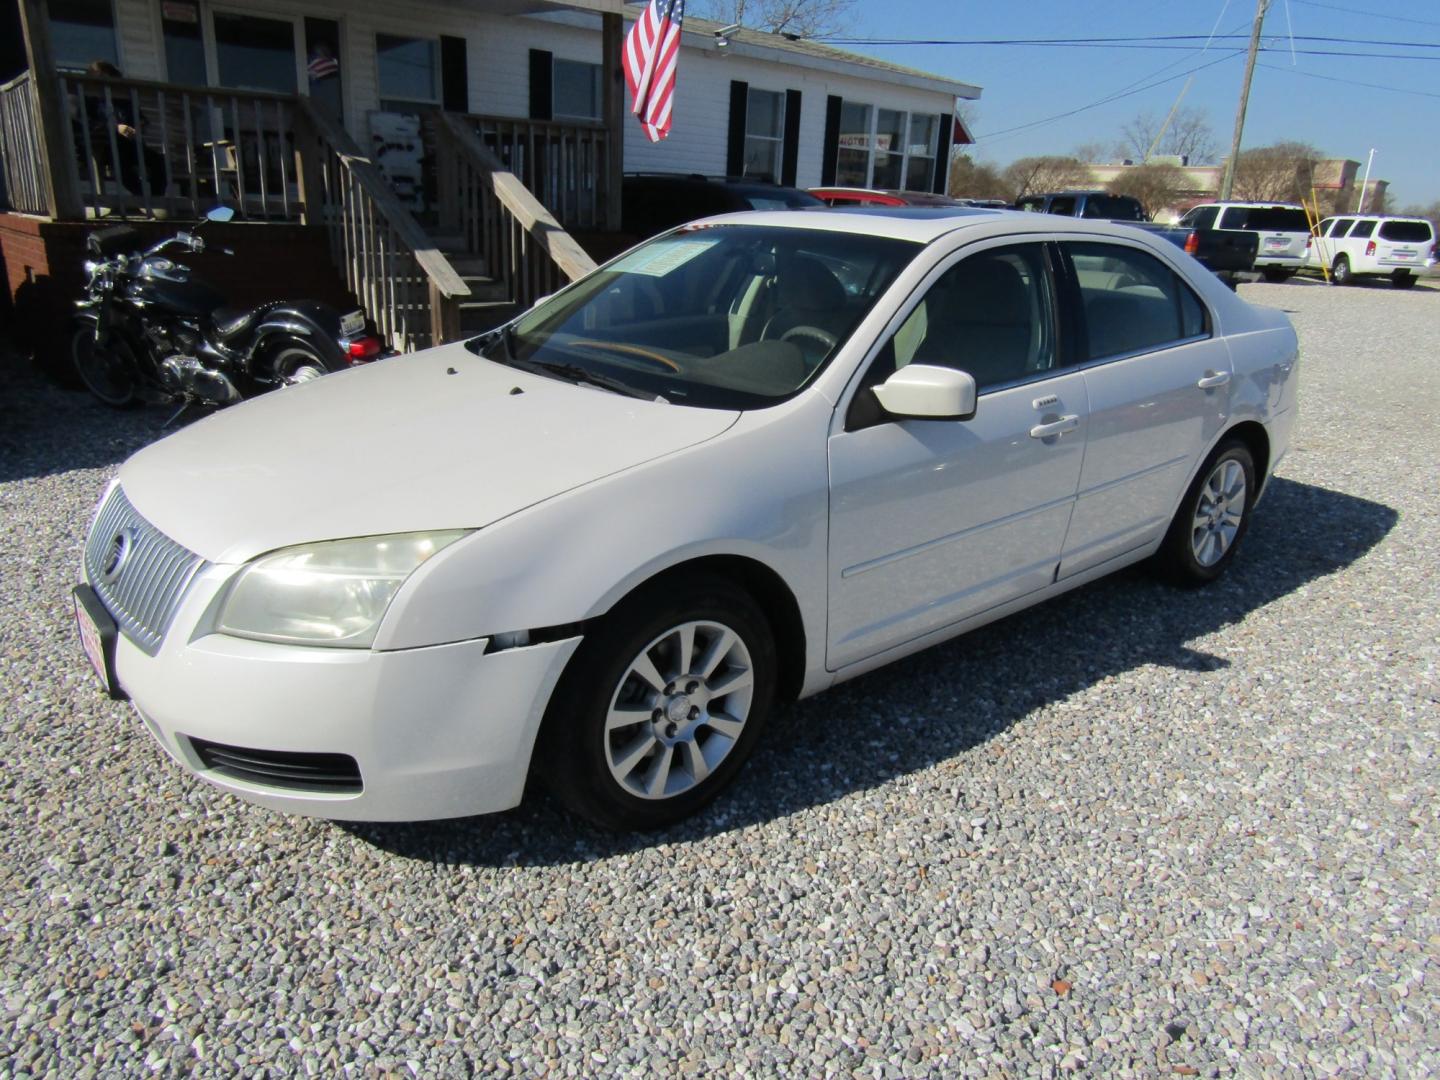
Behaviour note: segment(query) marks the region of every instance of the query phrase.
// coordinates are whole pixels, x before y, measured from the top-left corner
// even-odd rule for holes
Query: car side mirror
[[[874,387],[872,391],[889,417],[894,419],[967,420],[976,415],[977,387],[973,376],[966,372],[950,368],[920,364],[911,364],[898,370],[883,383]]]
[[[233,219],[235,212],[232,208],[224,206],[218,206],[208,211],[205,215],[205,219],[212,222],[223,223],[228,222]]]

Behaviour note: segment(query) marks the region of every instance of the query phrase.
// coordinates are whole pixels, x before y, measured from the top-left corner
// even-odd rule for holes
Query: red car
[[[973,201],[957,199],[925,192],[838,187],[820,187],[808,189],[810,193],[832,207],[863,206],[880,206],[955,207],[973,205]]]

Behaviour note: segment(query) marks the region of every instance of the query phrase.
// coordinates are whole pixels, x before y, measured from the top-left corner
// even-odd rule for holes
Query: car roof
[[[749,225],[830,231],[895,238],[927,245],[942,236],[961,230],[983,230],[988,233],[1111,233],[1119,238],[1133,239],[1150,235],[1128,224],[980,207],[896,207],[882,206],[830,207],[821,206],[787,211],[752,211],[703,218],[683,226],[681,230],[722,224]]]

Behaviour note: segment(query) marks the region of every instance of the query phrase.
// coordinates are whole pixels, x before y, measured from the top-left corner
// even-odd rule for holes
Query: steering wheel
[[[666,357],[641,346],[611,342],[591,340],[573,340],[567,344],[575,347],[599,349],[619,353],[662,366],[672,372],[679,373],[680,369],[678,364]]]
[[[784,342],[789,341],[793,338],[807,338],[821,342],[827,350],[835,348],[838,343],[837,336],[819,327],[811,325],[799,325],[790,328],[781,334],[778,340]]]

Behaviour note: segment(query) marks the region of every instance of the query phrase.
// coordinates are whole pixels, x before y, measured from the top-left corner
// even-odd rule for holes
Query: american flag
[[[649,139],[658,143],[670,132],[684,5],[684,0],[650,0],[649,4],[626,37],[622,65],[633,100],[632,113],[638,117]]]

